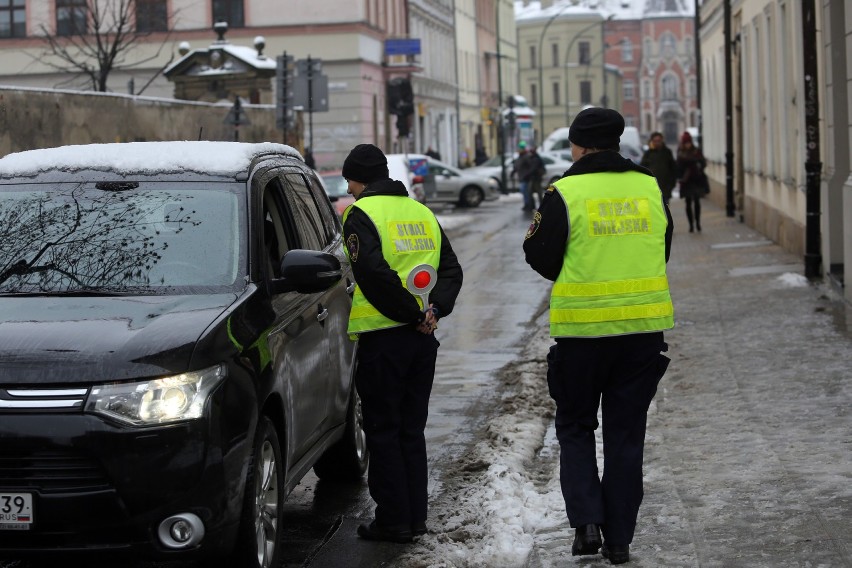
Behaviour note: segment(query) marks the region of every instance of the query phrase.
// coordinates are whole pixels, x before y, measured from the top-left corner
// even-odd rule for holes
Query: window
[[[590,43],[582,40],[579,44],[579,64],[584,64],[588,65],[590,62]]]
[[[238,28],[245,27],[243,0],[213,0],[212,9],[213,7],[213,18],[214,22],[218,22],[223,21],[228,23],[229,28]]]
[[[560,105],[560,86],[559,82],[552,83],[553,97],[553,104],[557,106]]]
[[[136,0],[136,28],[138,32],[168,31],[168,24],[167,0]]]
[[[26,34],[26,24],[25,19],[26,15],[25,4],[25,0],[0,0],[0,38],[17,37],[24,37]]]
[[[88,29],[87,23],[88,15],[88,10],[86,0],[56,0],[56,33],[60,36],[67,36],[87,33]]]
[[[591,81],[580,81],[580,98],[581,104],[590,104],[592,99],[591,90]]]
[[[672,75],[665,75],[661,81],[661,98],[664,100],[678,100],[678,89],[677,78]]]
[[[529,46],[530,52],[530,67],[535,69],[538,65],[537,66],[536,48],[533,44]],[[498,63],[499,65],[499,60]]]
[[[633,61],[633,47],[632,43],[629,38],[624,38],[621,43],[621,61],[627,63]]]
[[[558,53],[559,49],[559,45],[557,43],[553,43],[552,46],[552,66],[554,67],[558,67],[559,65],[559,57]]]
[[[537,84],[530,84],[530,98],[531,106],[535,107],[538,106],[538,101]]]
[[[625,100],[633,100],[635,97],[635,86],[633,80],[625,80],[623,83],[623,94]]]
[[[646,79],[642,83],[642,97],[645,99],[650,99],[654,97],[651,81]]]
[[[660,39],[660,47],[662,56],[666,58],[673,58],[676,54],[676,41],[674,36],[670,33],[665,33]]]
[[[332,240],[334,233],[326,224],[319,210],[316,198],[301,174],[288,173],[281,176],[285,182],[285,194],[292,211],[300,241],[300,248],[312,250],[323,250],[328,243]],[[327,209],[330,203],[326,196],[323,200]]]

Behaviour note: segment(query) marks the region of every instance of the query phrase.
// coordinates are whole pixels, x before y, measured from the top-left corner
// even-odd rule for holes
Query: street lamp
[[[574,5],[570,3],[566,3],[562,8],[549,18],[542,30],[538,48],[538,81],[539,97],[540,137],[539,144],[543,139],[544,135],[544,98],[542,54],[544,37],[547,30],[554,20],[564,12],[568,8]]]
[[[503,124],[503,119],[502,106],[503,102],[502,85],[502,65],[500,59],[509,57],[500,53],[499,39],[498,38],[497,52],[488,51],[484,52],[485,58],[494,57],[497,61],[497,69],[498,91],[497,103],[498,109],[498,124],[497,128],[498,134],[498,153],[501,157],[501,191],[505,191],[507,184],[505,166],[505,134]]]
[[[594,22],[582,29],[574,35],[566,50],[564,61],[565,61],[565,88],[566,110],[566,125],[570,125],[570,111],[569,82],[569,76],[568,69],[571,51],[575,43],[583,33],[593,28],[600,23],[602,27],[602,42],[603,40],[603,24],[607,21],[614,19],[615,14],[613,13],[600,22]]]

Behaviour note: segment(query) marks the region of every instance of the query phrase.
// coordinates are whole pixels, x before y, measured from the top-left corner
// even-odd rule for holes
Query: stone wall
[[[169,140],[235,140],[235,126],[222,123],[234,103],[202,103],[114,94],[0,87],[0,157],[10,153],[24,150],[75,144]],[[283,142],[283,132],[275,128],[275,113],[272,105],[244,105],[243,109],[251,124],[239,126],[238,141],[257,142]]]

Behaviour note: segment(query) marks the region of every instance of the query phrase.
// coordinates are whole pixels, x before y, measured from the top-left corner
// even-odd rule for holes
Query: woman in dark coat
[[[680,194],[686,204],[686,213],[689,224],[689,232],[701,231],[700,216],[700,199],[704,192],[705,184],[704,169],[706,165],[706,161],[700,149],[693,144],[692,136],[687,132],[683,132],[677,152],[677,165]]]

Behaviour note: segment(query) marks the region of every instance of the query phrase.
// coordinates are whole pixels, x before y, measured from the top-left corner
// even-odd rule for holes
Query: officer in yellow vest
[[[353,149],[344,162],[342,174],[348,183],[348,190],[357,200],[344,211],[344,239],[356,282],[349,322],[350,335],[358,338],[358,364],[355,380],[361,399],[367,445],[370,455],[368,486],[376,505],[374,521],[358,526],[360,538],[405,543],[427,532],[427,458],[424,434],[439,342],[434,335],[438,319],[451,314],[462,284],[462,269],[450,244],[433,213],[425,206],[410,198],[403,182],[389,179],[387,159],[380,149],[370,144],[360,144]],[[408,276],[415,266],[427,264],[437,272],[437,282],[428,297],[429,306],[423,306],[420,298],[407,289]]]
[[[527,233],[523,246],[528,264],[541,275],[554,282],[550,303],[550,334],[556,340],[548,356],[548,387],[557,407],[555,425],[560,447],[560,482],[570,524],[575,530],[572,555],[603,554],[613,565],[627,562],[643,493],[642,467],[647,411],[670,360],[660,353],[667,350],[662,331],[673,327],[673,310],[666,274],[673,225],[671,215],[652,172],[619,155],[619,141],[624,129],[624,118],[612,109],[590,108],[579,113],[568,130],[574,163],[561,179],[549,187]],[[604,472],[601,478],[597,466],[595,438],[599,405],[602,413]]]

